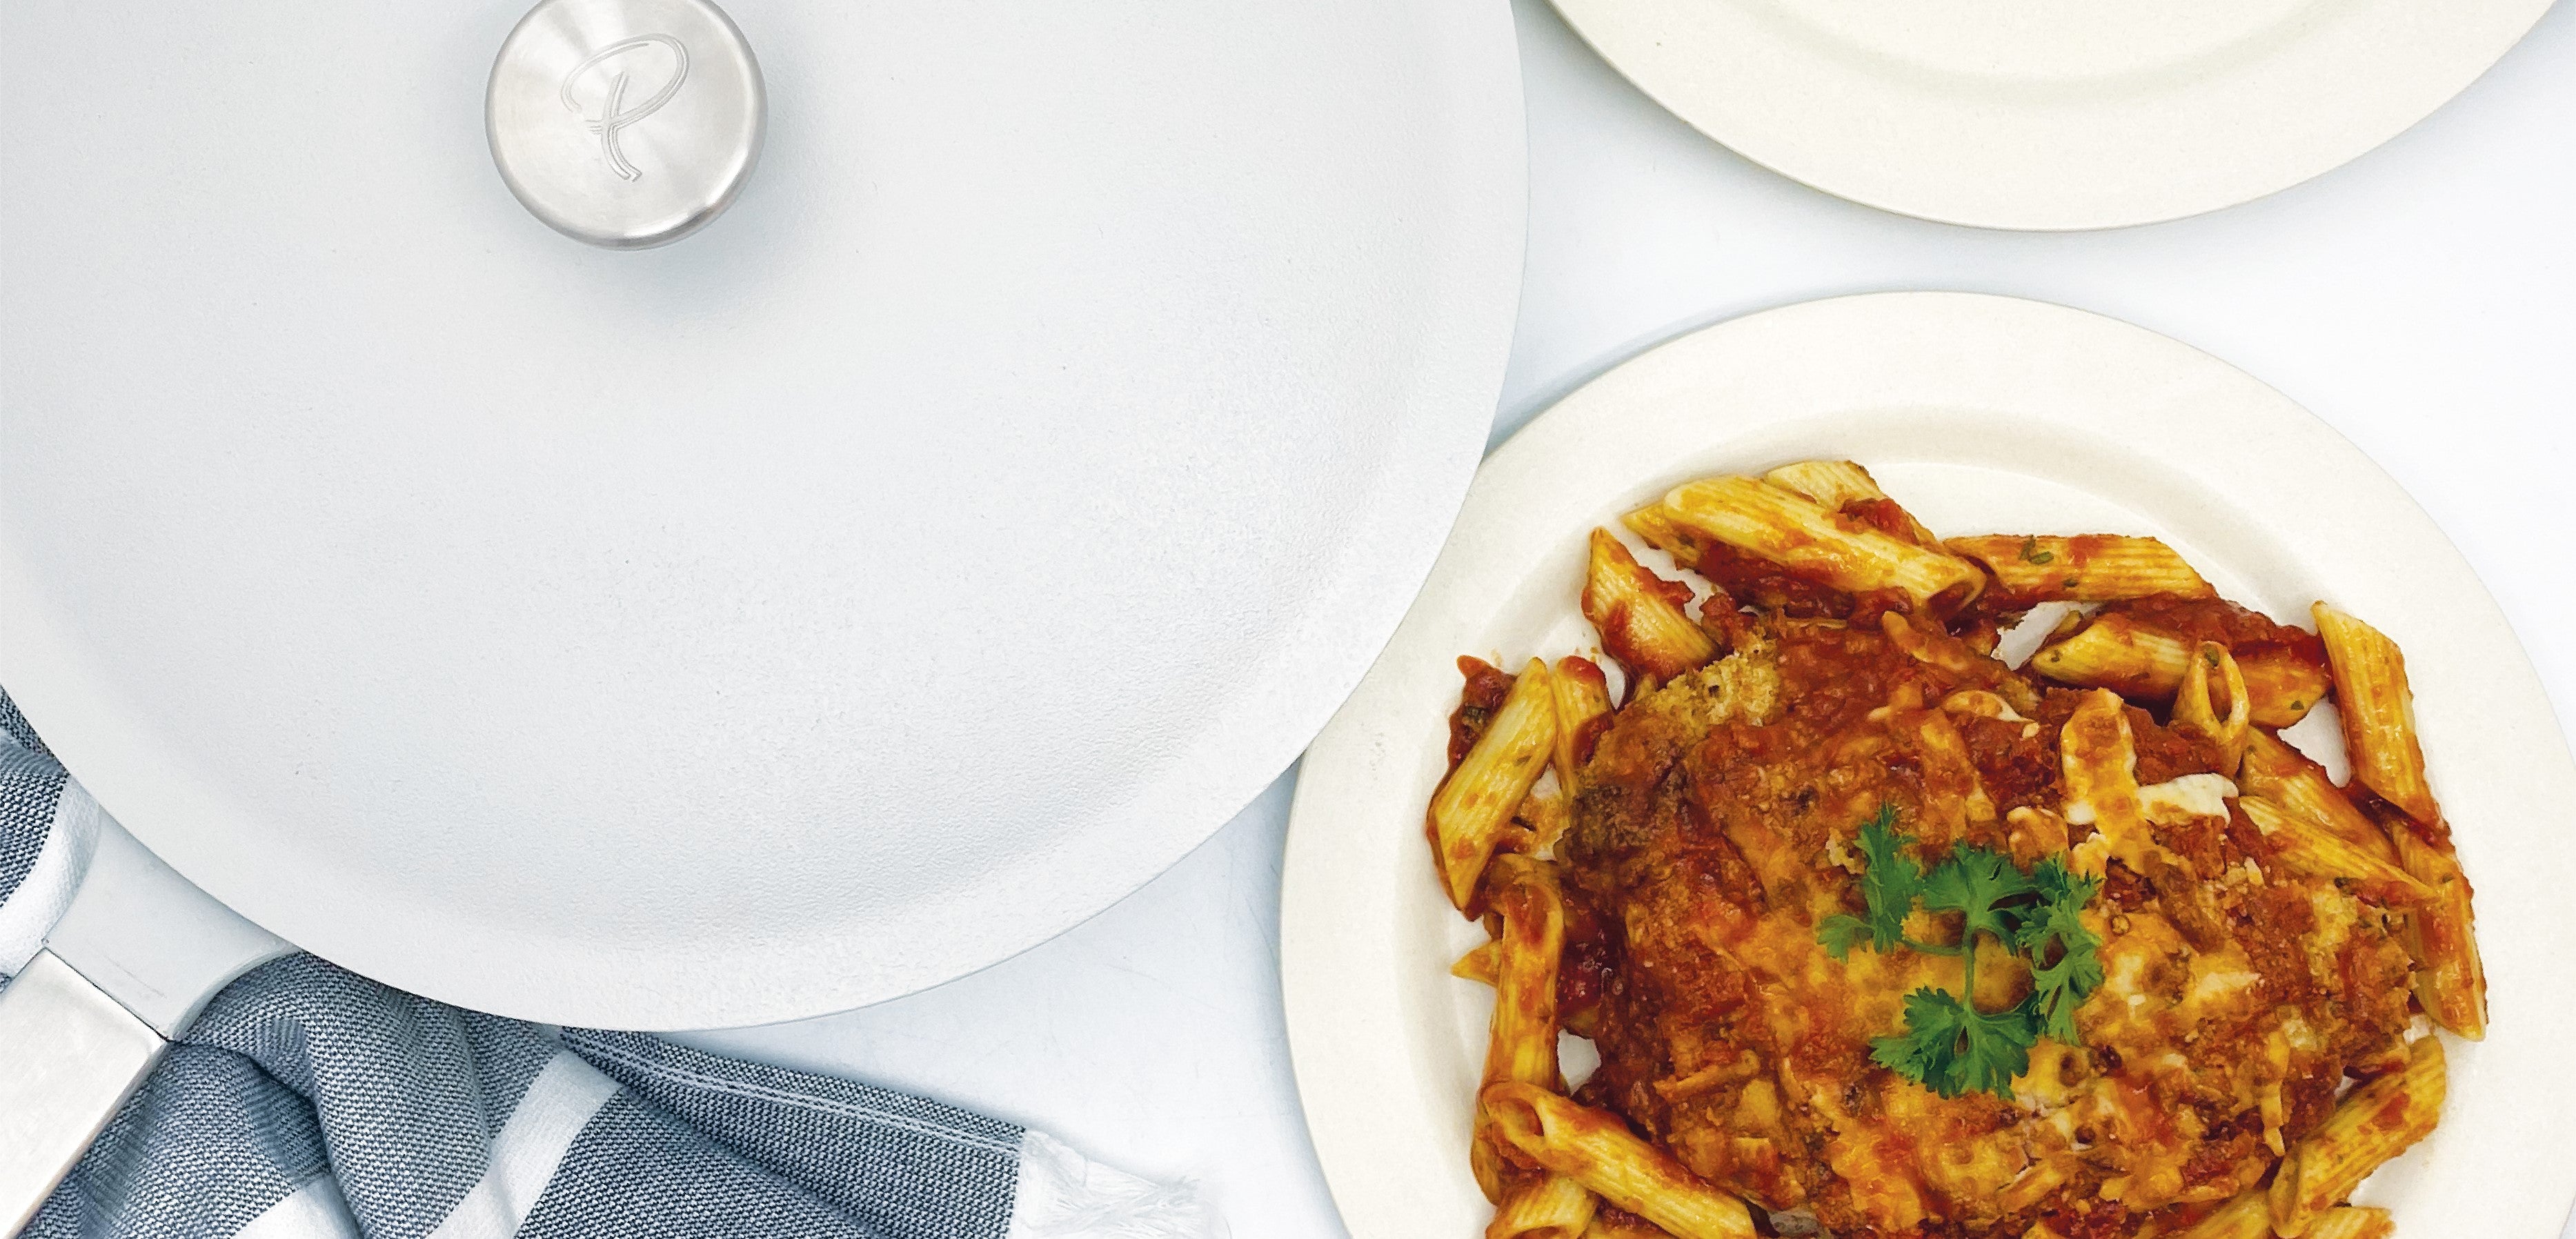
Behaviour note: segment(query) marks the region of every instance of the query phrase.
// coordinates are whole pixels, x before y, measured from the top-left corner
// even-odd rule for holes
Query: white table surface
[[[2189,221],[2110,233],[2026,236],[1927,224],[1859,208],[1768,174],[1699,136],[1626,85],[1574,38],[1541,0],[1516,0],[1527,80],[1532,165],[1529,256],[1514,357],[1494,434],[1497,441],[1570,389],[1640,349],[1700,325],[1791,302],[1862,291],[1936,287],[2013,294],[2105,312],[2203,347],[2272,383],[2351,437],[2398,478],[2452,535],[2512,617],[2564,718],[2576,712],[2576,563],[2541,533],[2565,528],[2576,500],[2576,6],[2559,8],[2488,76],[2442,112],[2354,164],[2270,199]],[[1151,1176],[1196,1179],[1239,1239],[1344,1234],[1304,1132],[1284,1042],[1276,963],[1279,857],[1293,771],[1201,849],[1131,898],[1059,939],[980,974],[886,1005],[791,1025],[689,1036],[707,1048],[919,1091],[1055,1133],[1095,1157]]]

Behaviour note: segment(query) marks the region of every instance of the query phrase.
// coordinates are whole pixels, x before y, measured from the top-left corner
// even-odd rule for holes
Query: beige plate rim
[[[2225,36],[2203,36],[2210,5],[2122,13],[2142,42],[2175,45],[2171,57],[2085,67],[2081,24],[2026,22],[2006,5],[1985,25],[1973,3],[1867,22],[1833,0],[1551,0],[1576,33],[1641,90],[1688,124],[1760,165],[1825,192],[1902,215],[1985,228],[2051,231],[2114,228],[2176,219],[2244,203],[2297,185],[2375,149],[2430,115],[2478,79],[2538,22],[2551,0],[2472,0],[2432,7],[2401,0],[2277,0]]]

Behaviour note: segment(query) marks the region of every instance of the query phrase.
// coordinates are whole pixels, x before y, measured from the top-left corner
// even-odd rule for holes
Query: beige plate
[[[2454,1050],[2449,1105],[2436,1135],[2364,1185],[2362,1200],[2396,1208],[2402,1235],[2555,1236],[2576,1191],[2576,1074],[2564,1068],[2566,1031],[2576,1023],[2576,925],[2564,908],[2576,881],[2576,769],[2544,693],[2503,615],[2450,543],[2390,477],[2318,420],[2243,372],[2163,336],[2083,312],[2007,298],[1918,292],[1851,297],[1774,310],[1697,332],[1633,359],[1568,397],[1488,459],[1433,575],[1388,649],[1305,758],[1291,822],[1283,889],[1282,964],[1294,1063],[1315,1143],[1343,1216],[1360,1239],[1470,1239],[1489,1215],[1466,1170],[1468,1118],[1491,999],[1483,987],[1447,976],[1447,963],[1483,935],[1450,910],[1436,887],[1421,830],[1423,807],[1443,768],[1444,717],[1458,699],[1454,656],[1554,656],[1590,647],[1594,637],[1575,609],[1586,531],[1684,479],[1818,456],[1855,457],[1936,531],[2148,532],[2168,539],[2230,597],[2282,616],[2330,598],[2379,625],[2406,648],[2430,768],[2473,881],[2491,984],[2491,1035]]]
[[[2549,0],[2170,0],[2144,5],[2125,0],[1956,0],[1893,7],[1882,0],[1553,0],[1570,24],[1616,68],[1680,118],[1758,163],[1831,193],[1902,214],[1985,227],[2050,230],[2113,227],[2171,219],[2233,205],[2295,185],[2355,158],[2423,119],[2475,80],[2538,20]]]

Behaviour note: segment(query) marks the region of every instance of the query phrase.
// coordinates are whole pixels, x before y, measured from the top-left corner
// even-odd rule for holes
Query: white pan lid
[[[184,874],[271,930],[384,982],[479,1009],[566,1023],[675,1028],[786,1019],[880,1000],[988,965],[1103,908],[1193,847],[1293,759],[1379,650],[1435,556],[1484,442],[1510,336],[1523,222],[1522,119],[1508,8],[1465,0],[1273,0],[1202,6],[1103,0],[897,5],[728,0],[745,53],[575,14],[525,78],[560,77],[548,141],[655,178],[701,176],[705,205],[597,230],[533,217],[546,192],[504,182],[505,45],[526,0],[275,6],[99,0],[0,10],[0,681],[100,801]],[[750,134],[739,172],[684,170],[679,128]],[[684,43],[689,81],[643,114],[676,58],[651,41],[593,62],[608,45],[656,33]],[[736,113],[687,114],[730,64]]]

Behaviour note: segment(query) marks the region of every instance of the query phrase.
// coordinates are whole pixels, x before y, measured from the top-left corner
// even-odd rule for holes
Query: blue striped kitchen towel
[[[38,1214],[27,1233],[38,1238],[278,1239],[282,1237],[846,1236],[855,1239],[1207,1239],[1222,1229],[1186,1187],[1162,1187],[1088,1161],[1049,1136],[914,1096],[832,1078],[723,1059],[638,1033],[548,1028],[450,1007],[385,987],[309,955],[289,955],[246,974],[217,997]],[[96,807],[0,693],[0,980],[26,966],[82,876]]]

